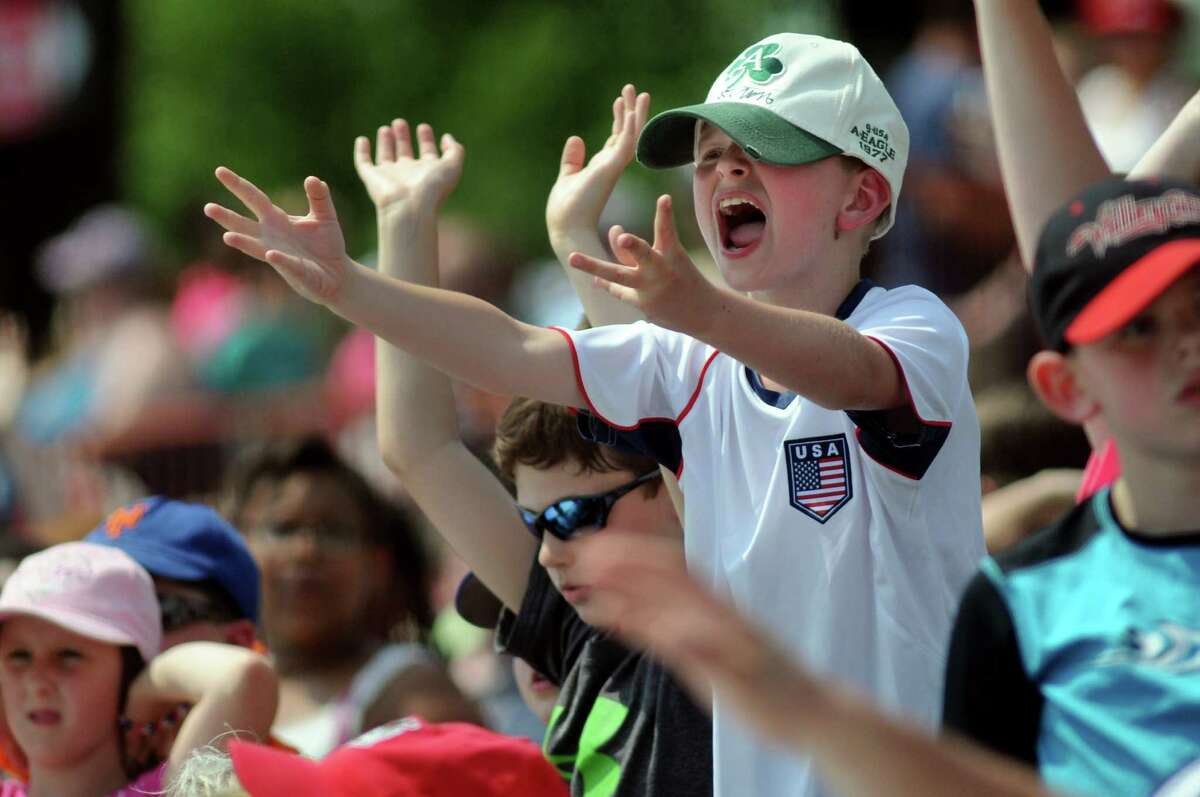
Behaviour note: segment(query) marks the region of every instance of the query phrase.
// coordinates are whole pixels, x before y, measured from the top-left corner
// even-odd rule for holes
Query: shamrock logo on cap
[[[772,56],[781,49],[778,43],[762,43],[751,46],[726,69],[727,83],[732,84],[737,82],[745,75],[757,83],[764,84],[772,80],[784,72],[784,64],[782,60]]]

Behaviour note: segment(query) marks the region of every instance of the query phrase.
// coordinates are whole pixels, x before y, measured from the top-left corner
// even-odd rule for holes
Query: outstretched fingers
[[[561,159],[559,177],[574,174],[582,169],[586,154],[586,146],[582,138],[576,135],[572,135],[565,142]]]
[[[396,144],[396,155],[397,159],[409,159],[413,157],[412,136],[409,124],[404,118],[395,118],[391,124],[391,128]]]
[[[320,221],[337,221],[337,216],[328,185],[323,181],[313,176],[308,176],[304,183],[305,192],[307,196],[311,216]]]
[[[223,185],[261,220],[274,211],[275,207],[267,195],[252,183],[226,167],[222,166],[217,168],[215,173],[217,178]]]
[[[255,237],[260,236],[260,226],[258,222],[249,219],[225,207],[215,203],[207,203],[203,210],[204,214],[228,231]]]
[[[377,128],[376,143],[376,164],[382,164],[396,161],[396,139],[390,126],[386,125],[382,125]]]
[[[225,232],[222,239],[225,244],[251,257],[266,262],[266,247],[259,238],[236,232]]]
[[[569,264],[576,269],[600,278],[602,280],[624,286],[633,287],[638,284],[638,269],[598,259],[582,253],[576,252],[569,257]]]
[[[435,158],[439,155],[433,129],[429,124],[422,123],[417,126],[417,137],[419,153],[421,158]]]
[[[444,133],[441,138],[442,159],[452,164],[456,167],[460,168],[465,157],[465,150],[462,144],[455,139],[453,135],[449,133]]]
[[[672,200],[670,195],[665,194],[660,196],[657,202],[654,229],[655,240],[653,248],[659,252],[665,254],[673,251],[678,245],[678,237],[675,225]]]
[[[649,116],[650,99],[650,93],[643,92],[637,96],[634,108],[634,113],[635,135],[643,129]]]
[[[373,164],[371,157],[371,149],[370,140],[365,136],[359,136],[355,138],[354,149],[354,162],[356,171],[361,179],[366,179],[366,172]]]

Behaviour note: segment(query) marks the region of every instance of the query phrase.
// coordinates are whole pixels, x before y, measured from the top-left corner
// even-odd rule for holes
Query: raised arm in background
[[[1171,177],[1195,182],[1200,181],[1200,92],[1197,92],[1183,107],[1172,122],[1151,148],[1139,161],[1130,172],[1130,176],[1136,178],[1154,176]]]
[[[518,610],[536,550],[536,540],[527,532],[505,488],[462,443],[449,377],[378,338],[376,344],[376,411],[380,453],[436,529],[487,586],[511,608]],[[437,214],[440,207],[462,175],[463,147],[447,135],[440,154],[430,125],[417,126],[417,153],[413,151],[411,131],[406,120],[398,119],[378,130],[374,161],[368,138],[360,137],[355,144],[356,169],[376,207],[379,238],[380,272],[415,285],[438,286]]]
[[[984,76],[994,126],[1001,172],[1022,260],[1027,270],[1031,269],[1038,236],[1051,214],[1082,188],[1107,176],[1110,172],[1087,127],[1076,93],[1061,69],[1053,47],[1050,27],[1036,0],[975,0]]]

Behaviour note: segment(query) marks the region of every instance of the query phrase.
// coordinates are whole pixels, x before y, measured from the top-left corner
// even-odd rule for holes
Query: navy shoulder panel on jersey
[[[599,444],[611,446],[627,453],[649,456],[672,472],[678,474],[682,463],[682,440],[677,425],[667,420],[646,421],[631,429],[620,429],[613,427],[586,410],[579,410],[576,417],[578,431],[583,438]]]
[[[1097,534],[1101,527],[1093,510],[1094,500],[1107,500],[1109,492],[1105,490],[1071,509],[1066,515],[995,557],[997,563],[1005,574],[1019,569],[1040,564],[1058,558],[1070,555],[1080,550]]]
[[[915,480],[921,479],[932,464],[950,434],[950,424],[931,424],[923,422],[910,406],[885,410],[849,410],[845,413],[859,429],[858,440],[864,451],[881,464]]]

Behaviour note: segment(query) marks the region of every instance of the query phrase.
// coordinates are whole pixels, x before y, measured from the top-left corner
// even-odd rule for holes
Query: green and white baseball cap
[[[637,160],[651,168],[670,168],[693,162],[697,119],[718,126],[752,158],[774,165],[800,165],[838,154],[854,157],[877,169],[890,184],[892,202],[887,221],[874,233],[877,238],[891,228],[908,155],[909,133],[899,111],[877,74],[852,44],[813,35],[786,33],[772,35],[744,50],[714,82],[704,103],[661,112],[648,122],[638,141]]]

